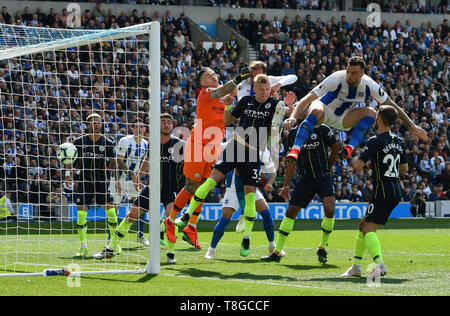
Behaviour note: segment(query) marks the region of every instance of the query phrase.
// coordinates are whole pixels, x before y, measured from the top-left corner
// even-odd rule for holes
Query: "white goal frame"
[[[137,273],[160,274],[160,205],[160,116],[161,112],[160,105],[160,23],[156,21],[148,23],[136,25],[124,28],[104,30],[79,30],[83,35],[72,37],[34,43],[27,46],[11,47],[4,49],[0,49],[0,60],[40,53],[50,50],[59,50],[106,41],[126,38],[135,35],[148,35],[149,41],[149,93],[149,128],[150,134],[148,150],[150,154],[149,161],[149,189],[150,193],[149,200],[149,239],[150,243],[148,260],[145,270],[116,270],[94,271],[75,272],[74,275],[93,274],[124,274]],[[41,273],[0,273],[0,277],[45,275],[45,271]],[[26,30],[39,29],[30,27],[7,25],[0,25],[18,32],[22,32]],[[41,29],[42,32],[75,32],[78,30],[70,29]]]

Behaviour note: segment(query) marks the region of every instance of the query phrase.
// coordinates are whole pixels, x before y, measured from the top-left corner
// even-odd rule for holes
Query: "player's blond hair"
[[[250,63],[249,68],[251,70],[253,70],[262,69],[265,74],[266,72],[267,67],[266,63],[265,63],[261,61],[254,61]]]
[[[255,87],[256,85],[269,83],[270,85],[270,80],[269,76],[268,76],[264,74],[258,74],[254,79],[254,83]]]

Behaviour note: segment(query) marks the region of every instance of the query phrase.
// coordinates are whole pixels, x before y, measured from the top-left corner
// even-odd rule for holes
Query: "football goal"
[[[157,21],[118,29],[96,30],[39,28],[0,24],[0,276],[20,276],[82,273],[160,273],[160,72],[160,26]],[[94,254],[102,251],[110,241],[117,227],[130,209],[134,198],[123,184],[119,187],[111,180],[122,176],[117,163],[110,155],[116,153],[120,138],[133,134],[134,125],[141,120],[146,126],[143,138],[149,144],[141,148],[148,150],[149,170],[144,170],[140,183],[149,187],[149,213],[143,215],[121,242],[121,253],[107,260],[95,260]],[[90,158],[91,164],[63,164],[59,156],[65,154],[69,162],[73,153],[71,144],[90,133],[88,117],[94,113],[99,115],[101,124],[97,133],[111,142],[93,139],[93,145],[99,152],[94,154],[85,147],[76,159]],[[84,226],[79,224],[79,206],[88,208]],[[112,203],[117,215],[117,222],[110,220]],[[82,184],[85,178],[90,174],[93,185]],[[83,240],[79,232],[83,227],[87,230]],[[69,146],[57,151],[61,144]],[[79,251],[82,245],[87,247],[85,251]],[[143,226],[144,238],[139,237]],[[108,149],[108,144],[114,144],[114,148]],[[105,161],[103,171],[98,169]],[[148,239],[149,245],[142,242]]]

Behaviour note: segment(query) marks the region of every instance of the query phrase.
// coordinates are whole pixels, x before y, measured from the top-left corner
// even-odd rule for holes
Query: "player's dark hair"
[[[211,68],[207,67],[202,67],[199,72],[198,75],[198,79],[200,80],[202,75],[207,72],[211,70]]]
[[[365,70],[366,66],[366,64],[363,58],[364,57],[358,56],[354,56],[350,58],[348,62],[348,65],[355,66],[360,66],[363,71]]]
[[[384,125],[388,126],[392,126],[396,121],[398,116],[398,114],[397,110],[393,107],[389,105],[382,105],[378,111],[378,115],[382,118]]]

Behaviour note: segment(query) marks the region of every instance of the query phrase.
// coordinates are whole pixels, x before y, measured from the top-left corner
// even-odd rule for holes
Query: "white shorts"
[[[120,194],[116,192],[116,180],[112,179],[110,182],[110,192],[114,199],[114,203],[116,204],[120,204],[125,194],[128,198],[132,200],[137,198],[140,194],[135,188],[133,184],[132,180],[120,180],[121,186],[121,192]]]
[[[238,199],[235,188],[226,188],[226,189],[222,205],[223,208],[227,207],[230,208],[234,209],[235,211],[239,210],[240,207]],[[258,188],[256,191],[256,201],[263,200],[264,198],[262,194]]]
[[[324,119],[322,124],[324,124],[332,128],[345,131],[348,131],[352,128],[344,128],[343,124],[343,120],[345,116],[352,108],[350,107],[344,111],[342,115],[337,115],[334,113],[335,109],[326,105],[322,102],[320,100],[316,100],[311,103],[311,107],[313,105],[319,104],[323,107],[324,111]],[[315,126],[318,128],[319,124]]]

